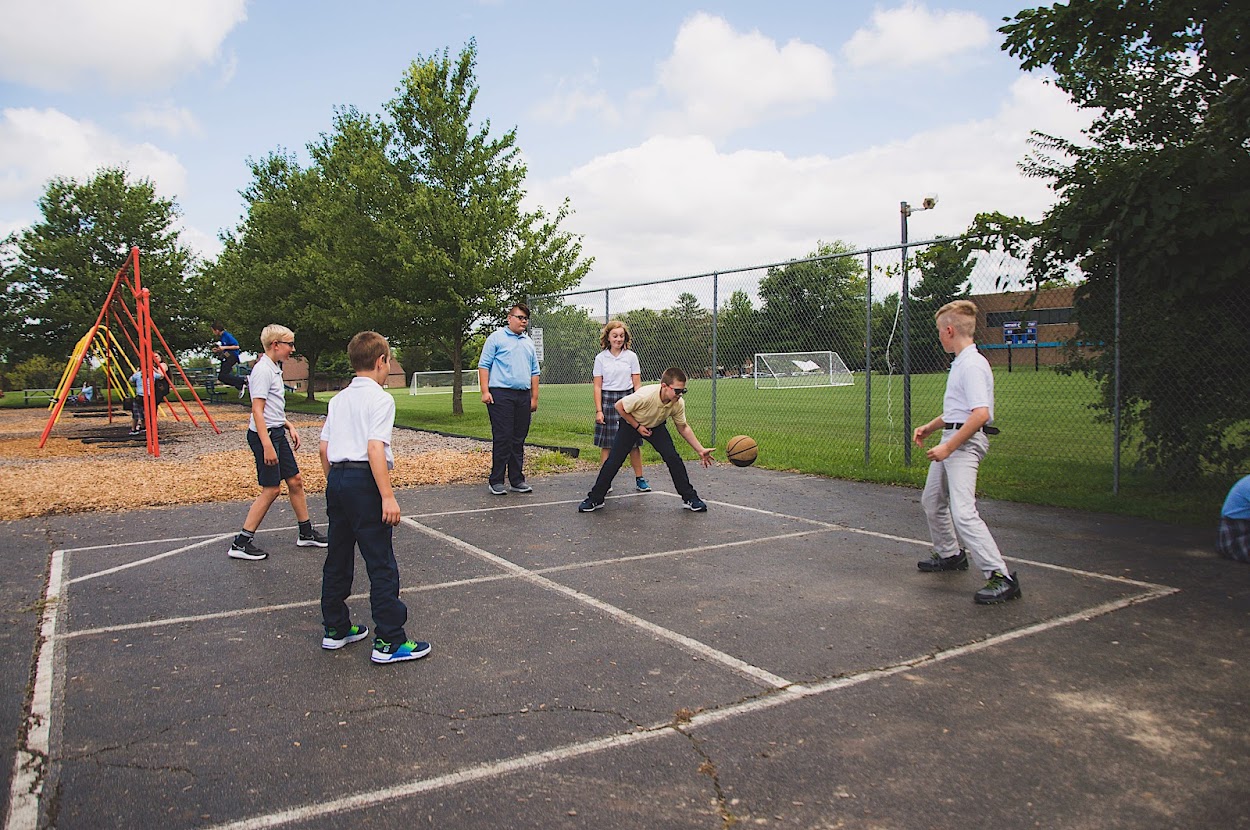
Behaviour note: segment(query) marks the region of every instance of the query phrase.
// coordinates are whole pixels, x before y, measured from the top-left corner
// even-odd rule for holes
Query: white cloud
[[[100,82],[108,88],[123,90],[162,88],[182,75],[215,59],[225,36],[246,17],[246,0],[111,0],[104,2],[97,0],[0,0],[0,79],[41,89],[63,91]]]
[[[149,143],[128,143],[88,121],[78,121],[54,109],[4,109],[0,116],[0,181],[0,226],[19,221],[21,217],[36,214],[35,202],[43,195],[48,181],[59,176],[85,181],[103,166],[122,166],[135,178],[150,178],[161,197],[175,198],[185,190],[188,173],[175,156]]]
[[[871,25],[856,32],[843,48],[844,55],[853,67],[890,66],[897,68],[928,66],[959,53],[982,47],[993,41],[992,27],[976,13],[961,11],[931,12],[922,3],[908,2],[898,8],[877,10],[873,13]]]
[[[660,132],[671,134],[696,133],[717,136],[785,114],[805,111],[834,97],[833,59],[823,49],[794,39],[782,46],[756,31],[746,34],[737,33],[725,20],[699,12],[684,22],[676,37],[672,53],[659,67],[659,84],[676,109],[660,116],[656,126]]]
[[[795,158],[771,151],[720,152],[710,140],[697,137],[654,137],[641,145],[599,157],[558,179],[536,183],[530,190],[535,203],[553,207],[567,194],[575,211],[566,228],[584,236],[584,254],[597,258],[587,288],[779,262],[811,253],[819,241],[842,240],[856,247],[882,246],[899,241],[899,201],[918,202],[928,192],[940,194],[938,209],[912,217],[911,239],[920,240],[963,232],[979,212],[996,211],[1037,219],[1054,200],[1045,181],[1024,178],[1016,167],[1028,152],[1027,138],[1033,129],[1075,138],[1088,120],[1061,91],[1037,78],[1023,75],[1012,87],[1008,98],[993,118],[929,129],[902,140],[839,157],[818,155]]]
[[[156,129],[174,137],[186,134],[199,135],[202,131],[201,126],[189,109],[174,106],[170,102],[157,105],[146,105],[126,115],[127,122],[141,130]]]

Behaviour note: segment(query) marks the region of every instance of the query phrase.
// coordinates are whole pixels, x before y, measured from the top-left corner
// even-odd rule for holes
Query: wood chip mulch
[[[111,426],[106,416],[75,417],[72,410],[65,410],[41,449],[38,444],[50,410],[0,410],[0,520],[99,510],[118,511],[161,505],[253,500],[259,492],[253,456],[245,441],[249,410],[229,404],[208,407],[221,433],[214,432],[198,409],[192,409],[197,427],[179,407],[177,421],[164,409],[159,421],[160,457],[148,456],[143,438],[129,439],[130,418],[115,413]],[[397,428],[392,437],[396,463],[391,478],[395,487],[485,481],[491,464],[489,443]],[[323,492],[325,484],[317,454],[322,417],[293,414],[290,419],[300,433],[301,447],[295,453],[308,492]]]

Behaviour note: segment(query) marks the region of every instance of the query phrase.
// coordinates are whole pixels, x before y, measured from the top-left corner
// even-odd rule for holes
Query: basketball
[[[749,436],[743,435],[738,435],[731,438],[726,447],[726,453],[728,458],[735,466],[742,467],[750,466],[756,460],[758,449],[755,440]]]

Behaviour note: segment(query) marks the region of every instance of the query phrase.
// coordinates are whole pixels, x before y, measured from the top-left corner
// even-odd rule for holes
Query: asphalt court
[[[244,563],[225,557],[236,507],[182,508],[175,528],[145,519],[105,543],[59,547],[51,558],[45,631],[52,636],[36,667],[32,741],[45,740],[51,763],[15,770],[13,791],[41,793],[15,799],[5,827],[63,827],[721,827],[739,823],[813,827],[1029,826],[1073,826],[1021,820],[1029,809],[984,804],[982,779],[1013,760],[1012,782],[1042,768],[1073,779],[1067,793],[1034,792],[1030,804],[1063,803],[1074,817],[1091,813],[1075,792],[1123,759],[1098,724],[1088,725],[1079,765],[1053,739],[1052,717],[1097,710],[1088,690],[1065,691],[1074,675],[1114,658],[1120,641],[1100,636],[1108,628],[1182,649],[1175,604],[1193,578],[1168,566],[1185,537],[1075,521],[1041,557],[1008,556],[1022,576],[1025,599],[989,609],[971,603],[976,576],[920,574],[913,563],[928,552],[915,491],[759,471],[691,470],[711,511],[691,515],[672,492],[614,493],[600,512],[576,514],[586,476],[557,476],[537,481],[533,494],[491,498],[482,487],[417,488],[398,493],[405,518],[394,536],[411,636],[434,644],[430,657],[407,665],[373,666],[367,642],[329,653],[320,649],[320,550],[296,547],[289,506],[277,504],[257,537],[270,559]],[[993,503],[984,511],[1008,552],[1048,519],[1031,508]],[[954,756],[974,762],[958,789],[931,805],[916,759],[947,770]],[[1141,662],[1128,661],[1113,676],[1092,683],[1110,701],[1152,696]],[[1244,826],[1246,805],[1217,785],[1223,826]],[[358,562],[352,619],[370,625],[364,567]],[[1230,765],[1246,764],[1245,739],[1228,732],[1220,756]],[[984,742],[1015,715],[1027,717],[1015,740]],[[1142,827],[1166,813],[1146,805],[1118,814]],[[1245,667],[1235,660],[1226,681],[1244,687]],[[1230,599],[1245,625],[1244,589]],[[1237,565],[1198,558],[1214,574]],[[969,700],[966,713],[942,704],[950,699]]]

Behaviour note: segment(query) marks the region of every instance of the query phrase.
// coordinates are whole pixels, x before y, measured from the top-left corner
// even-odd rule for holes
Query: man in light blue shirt
[[[1222,509],[1217,544],[1217,549],[1221,556],[1241,562],[1250,562],[1250,476],[1244,476],[1230,489]]]
[[[488,483],[492,495],[504,495],[507,491],[504,485],[506,475],[511,492],[524,493],[533,492],[526,482],[523,470],[524,447],[533,414],[538,408],[540,370],[533,341],[526,333],[530,312],[526,304],[518,303],[509,310],[507,325],[493,332],[486,340],[478,364],[482,402],[487,405],[493,436],[492,467]]]

